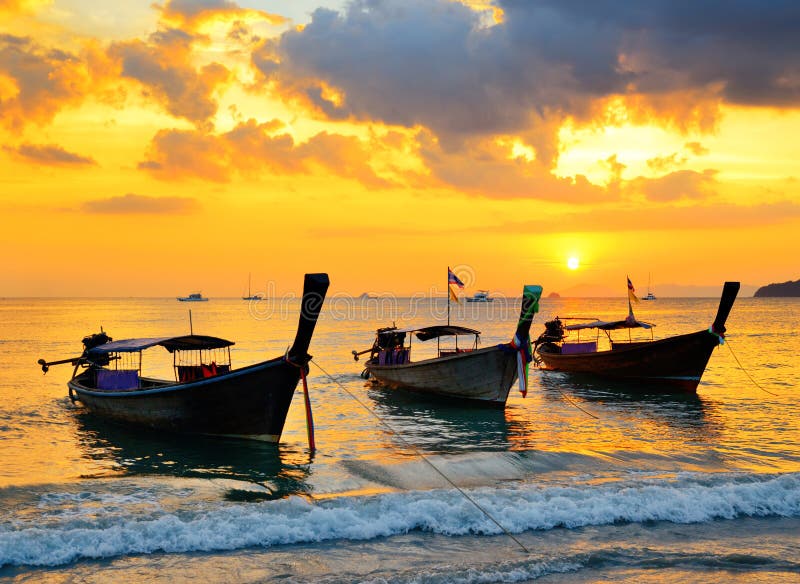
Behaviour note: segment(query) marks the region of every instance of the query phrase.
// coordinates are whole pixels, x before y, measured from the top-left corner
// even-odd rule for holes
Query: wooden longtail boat
[[[85,350],[80,357],[51,362],[39,361],[44,372],[53,364],[69,363],[76,367],[68,384],[71,400],[83,403],[89,412],[110,420],[172,431],[250,438],[272,442],[279,441],[294,391],[301,377],[301,366],[306,373],[310,357],[307,352],[329,283],[328,274],[306,274],[298,328],[294,342],[286,355],[237,369],[230,369],[230,340],[198,335],[113,341],[103,332],[83,339]],[[175,381],[141,377],[141,351],[158,345],[174,355]]]
[[[714,348],[724,342],[725,324],[740,287],[739,282],[725,282],[715,321],[708,329],[658,340],[631,342],[616,342],[611,339],[610,331],[620,329],[643,328],[648,329],[655,325],[636,320],[629,309],[629,317],[621,321],[599,321],[567,325],[557,318],[545,324],[545,330],[535,342],[535,357],[543,369],[578,374],[584,374],[643,383],[650,389],[656,386],[662,389],[695,392]],[[606,332],[611,348],[607,350],[597,350],[597,341],[572,342],[567,340],[569,332],[592,329]]]
[[[512,343],[478,349],[480,331],[454,325],[438,325],[420,328],[399,329],[395,327],[379,329],[372,347],[362,352],[353,351],[354,359],[365,353],[370,353],[363,375],[372,378],[382,386],[392,389],[403,389],[503,408],[515,379],[521,379],[520,390],[525,391],[527,363],[531,361],[529,332],[533,317],[537,310],[542,290],[540,286],[525,286],[520,317]],[[421,341],[437,340],[437,357],[415,362],[411,360],[411,336],[415,336]],[[442,337],[454,337],[456,341],[455,349],[442,349],[439,344]],[[474,336],[474,341],[469,348],[457,347],[458,336]],[[406,336],[410,343],[405,347]]]

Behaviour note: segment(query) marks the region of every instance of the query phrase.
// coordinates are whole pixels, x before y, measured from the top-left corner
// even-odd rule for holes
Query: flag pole
[[[447,295],[447,325],[450,326],[450,299],[449,278],[450,280],[449,275],[450,270],[448,265],[447,287],[448,290]]]

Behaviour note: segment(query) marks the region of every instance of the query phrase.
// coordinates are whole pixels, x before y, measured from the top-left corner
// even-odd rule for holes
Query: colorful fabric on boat
[[[457,303],[461,303],[458,297],[454,291],[449,285],[448,287],[450,300],[451,300]]]
[[[458,287],[464,289],[464,284],[454,273],[448,266],[448,285],[453,284],[457,285]]]
[[[627,277],[627,286],[628,290],[629,300],[632,300],[637,303],[639,302],[639,298],[635,295],[635,289],[629,277]]]
[[[511,348],[516,351],[517,363],[517,373],[519,390],[523,397],[527,396],[529,363],[532,361],[532,349],[529,336],[522,341],[516,334],[510,344]]]
[[[511,340],[510,347],[517,352],[517,373],[519,390],[523,397],[527,396],[528,383],[529,365],[533,359],[531,343],[529,334],[521,340],[515,332],[514,338]],[[532,320],[534,315],[539,311],[539,302],[542,292],[542,287],[537,285],[526,285],[523,290],[523,308],[527,302],[528,305],[520,319],[520,323],[525,320]]]

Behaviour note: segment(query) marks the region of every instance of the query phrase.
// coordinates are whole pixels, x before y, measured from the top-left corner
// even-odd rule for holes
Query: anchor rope
[[[775,396],[778,396],[779,394],[769,391],[764,388],[758,383],[755,380],[750,374],[744,367],[734,352],[731,345],[730,340],[726,338],[726,344],[739,367],[756,387],[768,394]]]
[[[581,407],[570,398],[564,392],[561,388],[556,386],[556,389],[561,395],[568,403],[587,415],[595,419],[599,420],[599,417],[586,410]]]
[[[467,500],[498,527],[526,553],[530,555],[530,550],[524,545],[505,527],[474,499],[455,483],[441,470],[432,462],[415,446],[408,441],[387,422],[376,413],[357,396],[348,389],[314,360],[312,358],[311,362],[334,383],[359,404],[363,408],[374,417],[394,436],[399,439],[451,486],[456,490]]]

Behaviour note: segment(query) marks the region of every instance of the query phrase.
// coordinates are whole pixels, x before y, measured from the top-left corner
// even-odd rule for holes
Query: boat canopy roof
[[[141,338],[127,339],[106,343],[89,349],[89,355],[140,351],[155,346],[162,346],[170,352],[178,350],[203,350],[230,347],[234,342],[216,337],[201,335],[183,335],[183,336],[148,338]]]
[[[468,335],[481,335],[480,331],[465,327],[453,325],[433,325],[435,326],[400,329],[389,331],[393,333],[413,333],[420,341],[425,341],[445,336]]]
[[[611,321],[596,320],[591,322],[568,325],[564,327],[567,330],[578,330],[594,328],[604,330],[609,330],[639,328],[649,329],[655,326],[655,324],[639,321],[634,318],[627,318],[623,320]]]

